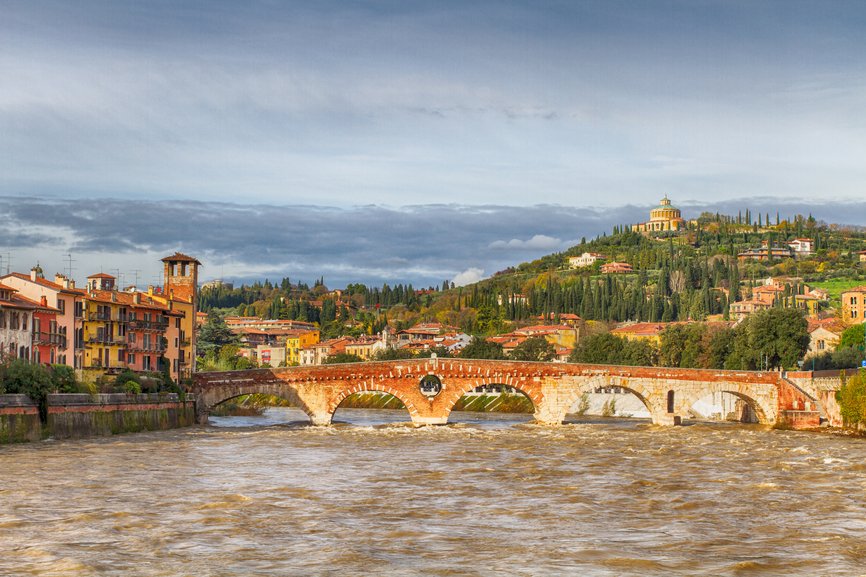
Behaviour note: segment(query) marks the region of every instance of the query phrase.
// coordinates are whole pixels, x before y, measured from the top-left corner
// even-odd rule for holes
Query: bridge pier
[[[411,415],[412,423],[416,425],[444,425],[448,424],[448,416],[427,416]]]
[[[317,426],[329,426],[332,422],[332,414],[325,412],[320,413],[313,413],[310,417],[312,425]]]
[[[195,419],[196,423],[200,425],[204,425],[208,424],[209,411],[206,403],[201,396],[195,396]]]

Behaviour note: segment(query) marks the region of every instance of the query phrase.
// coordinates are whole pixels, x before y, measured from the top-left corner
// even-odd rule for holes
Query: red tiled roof
[[[175,254],[170,256],[165,257],[160,260],[163,262],[179,261],[190,262],[194,262],[199,265],[202,263],[195,258],[184,254],[179,252],[175,252]]]
[[[88,279],[95,278],[111,279],[115,279],[117,278],[113,276],[105,273],[96,273],[98,274],[94,274],[87,277]]]

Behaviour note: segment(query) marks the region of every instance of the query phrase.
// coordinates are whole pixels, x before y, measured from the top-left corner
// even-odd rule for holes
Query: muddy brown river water
[[[295,419],[290,409],[277,409],[263,417],[214,419],[213,426],[106,438],[0,447],[0,575],[144,575],[148,576],[311,575],[479,576],[620,575],[866,575],[866,440],[744,426],[700,424],[658,429],[644,421],[591,419],[551,429],[523,423],[524,416],[462,414],[454,425],[415,429],[392,421],[405,417],[398,411],[339,410],[336,418],[347,422],[324,428],[273,424]]]

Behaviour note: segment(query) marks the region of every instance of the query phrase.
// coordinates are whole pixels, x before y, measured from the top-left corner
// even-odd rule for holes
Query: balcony
[[[95,321],[108,322],[112,320],[110,312],[92,312],[87,315],[87,321]]]
[[[168,322],[160,320],[154,321],[148,321],[140,319],[136,319],[134,320],[130,320],[130,328],[134,330],[147,330],[160,332],[164,332],[168,326]]]
[[[66,348],[66,335],[60,333],[40,332],[33,332],[33,344],[42,346],[51,345],[61,348]]]
[[[117,337],[101,335],[95,335],[89,337],[85,339],[87,344],[115,345],[119,345],[121,346],[126,344],[123,337]]]
[[[127,350],[130,352],[140,352],[163,353],[167,348],[160,343],[145,343],[133,342],[127,344]]]

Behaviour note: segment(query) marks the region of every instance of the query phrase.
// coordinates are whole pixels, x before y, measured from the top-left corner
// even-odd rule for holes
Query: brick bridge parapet
[[[815,412],[815,400],[795,384],[776,371],[739,371],[595,365],[564,363],[434,358],[222,372],[196,373],[191,391],[196,396],[199,421],[205,422],[212,407],[231,398],[252,393],[262,393],[285,398],[303,410],[315,425],[328,425],[342,400],[355,393],[375,390],[392,394],[404,403],[414,424],[446,424],[455,404],[464,394],[484,385],[507,385],[524,393],[533,402],[535,421],[545,424],[561,424],[573,405],[586,393],[605,387],[620,387],[633,393],[648,407],[654,425],[673,425],[687,417],[693,404],[710,393],[725,392],[735,395],[749,404],[761,423],[774,424],[784,421],[790,411]],[[434,375],[441,385],[437,394],[423,394],[420,382],[427,375]],[[798,424],[812,421],[800,415]]]

